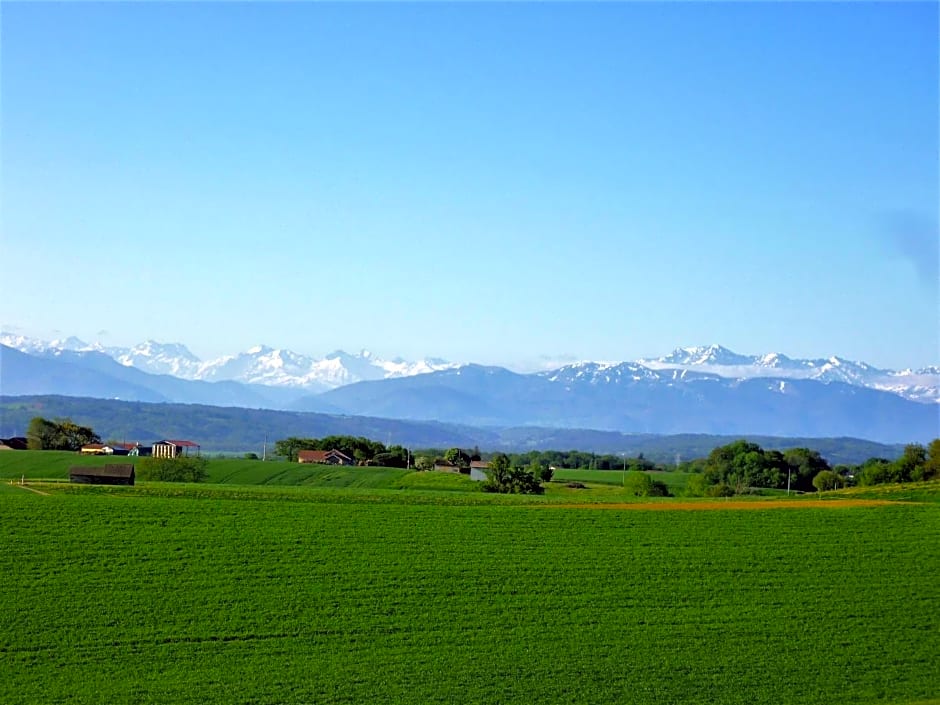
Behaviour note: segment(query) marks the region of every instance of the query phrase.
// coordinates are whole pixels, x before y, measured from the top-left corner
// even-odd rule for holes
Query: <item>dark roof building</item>
[[[135,485],[135,469],[133,464],[110,464],[102,467],[84,467],[74,466],[69,470],[70,482],[78,484],[123,485]]]

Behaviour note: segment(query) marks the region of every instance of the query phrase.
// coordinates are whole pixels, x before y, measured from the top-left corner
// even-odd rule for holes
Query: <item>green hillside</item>
[[[427,421],[414,421],[186,404],[160,404],[58,396],[0,397],[0,437],[24,435],[31,417],[69,417],[77,423],[93,427],[104,438],[149,443],[162,438],[182,438],[196,440],[208,452],[260,453],[266,437],[269,445],[279,438],[342,435],[362,436],[385,443],[403,444],[411,448],[477,447],[486,451],[572,450],[633,456],[640,455],[661,464],[707,456],[713,448],[738,440],[741,436],[694,434],[663,435],[536,427],[485,429]],[[747,436],[749,440],[771,450],[806,446],[818,451],[832,464],[858,464],[871,457],[898,458],[904,446],[882,444],[855,438],[798,438]]]

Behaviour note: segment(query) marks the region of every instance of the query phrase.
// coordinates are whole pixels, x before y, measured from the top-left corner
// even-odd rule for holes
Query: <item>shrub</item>
[[[653,482],[648,474],[641,472],[629,472],[624,479],[624,487],[629,494],[640,497],[650,496],[653,489]]]
[[[735,489],[732,487],[723,483],[708,486],[705,490],[704,495],[708,497],[729,497],[735,495]]]
[[[826,491],[838,489],[843,486],[843,478],[835,472],[823,470],[814,477],[812,483],[815,488],[819,491]]]
[[[201,482],[208,478],[207,468],[209,460],[198,456],[172,458],[154,457],[141,458],[137,465],[137,473],[140,479],[169,482]]]

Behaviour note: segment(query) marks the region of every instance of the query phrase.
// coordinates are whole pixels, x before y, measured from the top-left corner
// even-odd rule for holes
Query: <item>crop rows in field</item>
[[[9,703],[60,702],[289,703],[313,702],[694,703],[862,703],[914,701],[940,693],[937,580],[940,511],[935,505],[750,512],[626,512],[491,505],[441,506],[402,503],[341,503],[253,501],[246,490],[239,500],[84,492],[37,495],[0,493],[0,570],[4,576],[0,617],[0,702]]]

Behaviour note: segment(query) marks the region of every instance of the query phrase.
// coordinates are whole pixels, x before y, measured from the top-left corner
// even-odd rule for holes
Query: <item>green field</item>
[[[392,468],[353,468],[293,463],[283,461],[267,462],[237,458],[209,458],[207,482],[222,484],[253,485],[308,485],[342,487],[395,487],[409,471]],[[82,456],[74,452],[56,451],[20,451],[0,453],[0,479],[67,479],[71,466],[98,466],[115,463],[135,463],[138,458],[123,456]]]
[[[927,504],[725,511],[641,511],[572,508],[542,504],[513,504],[479,493],[321,487],[144,485],[133,489],[37,485],[46,497],[3,482],[0,491],[0,599],[0,703],[621,703],[923,703],[940,694],[940,581],[940,505]]]
[[[214,484],[307,486],[314,487],[448,490],[475,491],[479,486],[467,477],[448,473],[418,473],[392,468],[369,468],[304,465],[281,461],[265,462],[235,458],[213,458],[208,463],[209,482]],[[133,457],[83,456],[72,452],[52,451],[0,452],[0,479],[67,479],[69,468],[74,465],[99,465],[136,461]],[[593,487],[594,493],[609,497],[622,483],[621,473],[616,471],[559,470],[555,474],[556,485],[575,480]],[[669,472],[648,473],[655,479],[665,482],[673,494],[680,494],[688,477],[687,473]],[[562,491],[560,486],[550,486],[548,494],[557,494]]]
[[[554,472],[553,479],[557,481],[579,481],[583,483],[592,483],[621,486],[624,481],[624,474],[619,470],[595,470],[559,469]],[[677,495],[684,490],[689,474],[681,472],[665,472],[658,471],[646,473],[653,479],[663,482],[669,489],[670,493]]]

